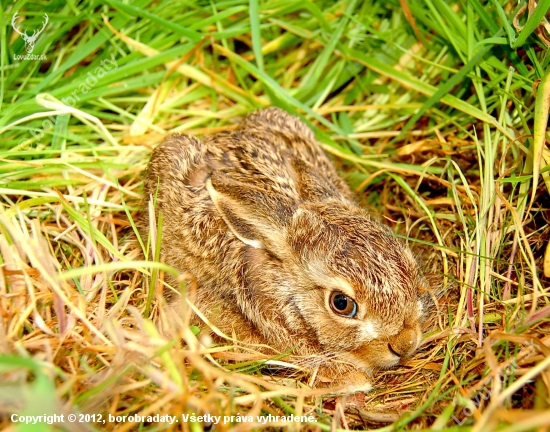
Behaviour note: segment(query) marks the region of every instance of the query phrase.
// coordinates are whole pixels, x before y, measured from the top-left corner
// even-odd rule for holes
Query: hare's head
[[[429,300],[418,265],[411,252],[383,226],[371,220],[360,208],[328,200],[320,204],[305,204],[295,212],[286,239],[300,264],[304,275],[319,291],[317,304],[303,307],[308,313],[311,326],[320,330],[317,338],[329,349],[348,354],[341,356],[367,367],[387,367],[395,365],[401,358],[411,355],[417,348],[421,340],[421,325],[425,317]]]
[[[258,251],[271,266],[276,266],[279,277],[275,280],[262,279],[262,262],[256,264],[255,296],[276,292],[279,299],[276,305],[260,298],[256,301],[265,308],[278,308],[287,329],[292,329],[299,339],[317,346],[329,357],[336,357],[364,368],[389,367],[416,351],[421,339],[421,325],[427,311],[430,296],[424,289],[425,283],[418,265],[411,252],[382,225],[374,221],[361,209],[354,204],[334,197],[323,183],[303,165],[294,167],[297,188],[302,198],[294,200],[275,193],[272,187],[246,184],[234,180],[220,172],[215,172],[206,184],[209,194],[229,229],[241,242]],[[250,316],[258,328],[262,329],[262,320],[256,316]],[[258,315],[258,309],[250,315]]]

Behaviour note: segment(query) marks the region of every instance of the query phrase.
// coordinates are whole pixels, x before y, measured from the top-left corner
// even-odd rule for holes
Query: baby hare
[[[297,118],[277,108],[266,108],[248,115],[235,130],[216,134],[200,140],[186,135],[172,135],[153,151],[145,179],[144,201],[155,200],[155,212],[163,214],[161,253],[166,262],[182,272],[192,273],[196,278],[198,287],[194,301],[199,310],[224,333],[245,342],[265,344],[279,350],[314,359],[313,364],[338,370],[338,365],[346,364],[359,371],[391,367],[415,351],[421,339],[421,325],[428,310],[429,296],[423,288],[426,284],[418,264],[409,249],[384,226],[374,220],[354,202],[352,194],[316,141],[313,132]],[[145,205],[140,221],[141,233],[146,238],[149,223]]]

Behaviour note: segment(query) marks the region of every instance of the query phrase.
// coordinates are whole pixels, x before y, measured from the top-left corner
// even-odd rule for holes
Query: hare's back
[[[308,180],[314,178],[317,183],[325,184],[329,197],[349,200],[353,200],[352,194],[347,185],[338,175],[334,167],[317,142],[311,129],[297,118],[277,108],[270,108],[250,113],[234,131],[220,133],[203,139],[203,143],[206,148],[208,165],[213,170],[222,170],[235,180],[278,193],[297,200],[304,199],[303,190],[308,186],[303,184],[300,167],[306,167],[309,173]]]

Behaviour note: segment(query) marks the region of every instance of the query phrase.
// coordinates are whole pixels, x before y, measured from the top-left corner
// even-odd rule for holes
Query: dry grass
[[[53,2],[46,8],[51,21],[34,52],[46,52],[49,60],[16,62],[11,55],[23,53],[23,43],[7,24],[2,42],[2,78],[0,190],[0,429],[26,430],[9,415],[65,415],[64,423],[52,426],[53,430],[203,430],[204,422],[183,422],[180,415],[250,416],[254,422],[236,418],[216,425],[216,430],[280,429],[300,430],[372,429],[544,431],[550,429],[550,302],[543,256],[549,240],[548,153],[545,142],[549,98],[548,55],[542,26],[519,44],[496,33],[490,24],[508,16],[505,28],[513,32],[514,15],[525,29],[533,24],[519,4],[481,5],[476,1],[446,5],[438,1],[364,2],[290,3],[196,2],[179,15],[170,3],[137,2],[134,10],[114,0],[106,7]],[[170,320],[162,294],[164,274],[176,271],[150,258],[157,242],[138,244],[133,236],[142,175],[151,150],[171,131],[202,135],[233,127],[230,119],[271,103],[287,108],[311,123],[320,140],[367,209],[393,226],[421,258],[438,297],[438,310],[426,326],[426,336],[419,352],[399,368],[375,374],[373,392],[339,396],[327,388],[311,388],[309,374],[295,370],[284,355],[272,359],[230,340],[225,345],[205,347],[190,327],[179,328]],[[109,416],[178,415],[177,425],[110,420]],[[257,423],[257,416],[313,416],[314,422]],[[119,64],[102,78],[95,69],[113,54]],[[81,90],[89,71],[98,79],[88,93]],[[59,102],[76,91],[80,99],[73,108]],[[27,15],[39,22],[43,9],[28,5]],[[485,57],[477,55],[481,39],[492,49]],[[15,8],[4,10],[4,22],[10,22]],[[182,288],[193,284],[189,275],[181,276]],[[67,415],[74,414],[84,422],[68,424]],[[43,422],[27,430],[52,430]],[[542,77],[537,99],[531,86]]]

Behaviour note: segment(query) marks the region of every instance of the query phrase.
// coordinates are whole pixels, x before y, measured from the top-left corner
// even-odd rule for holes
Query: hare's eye
[[[357,312],[357,305],[355,301],[341,292],[336,291],[330,294],[330,307],[336,314],[351,318],[355,316]]]

